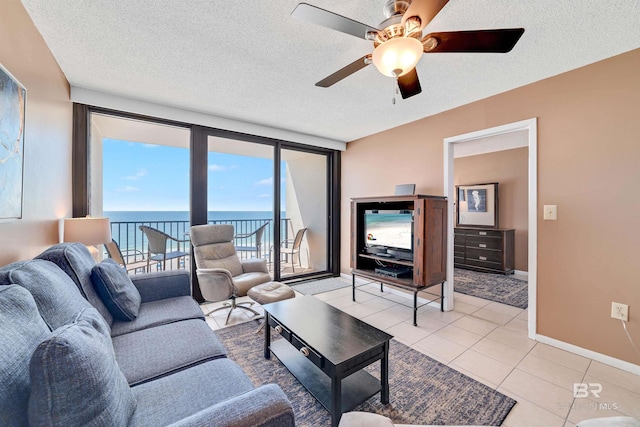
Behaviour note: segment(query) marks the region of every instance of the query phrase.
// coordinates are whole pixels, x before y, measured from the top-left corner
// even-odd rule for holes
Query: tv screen
[[[413,250],[413,210],[365,210],[365,243],[367,247],[376,246],[383,246],[389,248],[395,248],[409,250]]]

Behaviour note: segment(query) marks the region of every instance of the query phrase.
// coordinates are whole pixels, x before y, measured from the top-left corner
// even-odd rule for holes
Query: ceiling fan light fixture
[[[392,77],[399,77],[405,75],[413,69],[419,61],[423,52],[423,46],[420,41],[412,37],[398,37],[389,40],[377,46],[372,55],[372,60],[378,71],[387,76]]]

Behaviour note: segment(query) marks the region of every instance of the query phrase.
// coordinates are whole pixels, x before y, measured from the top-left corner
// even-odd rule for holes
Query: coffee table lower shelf
[[[331,413],[331,378],[316,366],[284,339],[279,339],[270,343],[271,351],[280,361],[309,392]],[[380,380],[363,370],[359,370],[342,380],[341,397],[342,405],[341,412],[348,412],[374,395],[381,391]]]

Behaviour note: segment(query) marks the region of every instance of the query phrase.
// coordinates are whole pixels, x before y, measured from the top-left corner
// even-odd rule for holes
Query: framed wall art
[[[24,141],[26,105],[26,89],[0,64],[0,220],[22,219],[23,191]]]
[[[498,183],[489,183],[485,184],[463,185],[456,186],[456,225],[460,226],[494,228],[498,228]]]

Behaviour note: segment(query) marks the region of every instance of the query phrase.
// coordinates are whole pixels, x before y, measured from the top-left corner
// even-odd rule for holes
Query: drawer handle
[[[487,259],[487,258],[483,256],[479,256],[479,260],[486,261]]]
[[[482,248],[486,248],[487,247],[486,244],[481,244],[483,243],[479,244],[479,247]]]
[[[481,231],[480,230],[479,235],[484,235],[482,236],[487,235],[487,232]]]
[[[306,357],[308,357],[310,353],[308,348],[304,347],[303,346],[300,350],[300,354],[301,353]]]
[[[283,330],[282,326],[278,325],[274,328],[277,333],[281,334]]]

